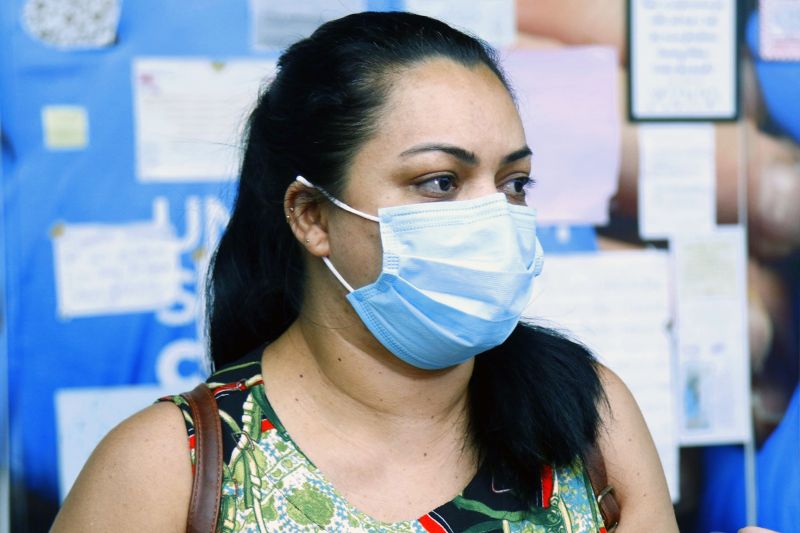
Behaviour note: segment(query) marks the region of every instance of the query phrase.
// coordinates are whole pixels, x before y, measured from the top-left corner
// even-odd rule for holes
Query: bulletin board
[[[137,128],[159,127],[136,121],[137,107],[137,71],[184,58],[215,71],[248,59],[273,64],[283,41],[260,41],[254,27],[254,12],[271,13],[280,2],[201,0],[190,5],[176,0],[83,1],[84,12],[63,13],[58,2],[46,0],[13,0],[0,5],[0,121],[2,125],[3,213],[2,264],[2,345],[8,347],[9,404],[11,481],[15,530],[45,530],[65,492],[58,475],[63,465],[65,436],[93,431],[91,426],[68,427],[72,424],[90,424],[101,406],[119,405],[120,419],[156,399],[163,391],[184,391],[206,375],[202,312],[202,280],[208,257],[225,225],[235,192],[235,161],[207,176],[191,168],[182,176],[165,153],[156,165],[137,141]],[[344,1],[341,9],[394,9],[396,1]],[[322,21],[299,8],[295,33]],[[259,81],[250,78],[248,99],[254,104]],[[156,287],[144,287],[148,273],[159,272]],[[232,134],[226,138],[228,152],[235,154],[237,140]],[[65,15],[78,18],[77,30],[63,23]],[[214,96],[212,87],[197,87],[207,97]],[[283,39],[295,40],[301,35],[288,33]],[[118,286],[112,282],[121,277],[129,281]],[[240,126],[247,112],[236,115]]]
[[[208,261],[225,226],[236,191],[235,179],[241,129],[261,86],[268,81],[280,49],[320,23],[320,11],[333,19],[350,11],[410,9],[474,29],[493,44],[504,48],[516,41],[512,0],[475,1],[476,9],[456,9],[448,1],[356,0],[304,2],[292,7],[279,0],[197,0],[189,4],[176,0],[97,0],[88,3],[96,15],[85,20],[93,29],[76,36],[44,13],[52,0],[13,0],[0,5],[0,115],[3,185],[0,213],[0,290],[0,357],[7,347],[13,524],[21,531],[46,529],[84,459],[89,439],[162,395],[190,389],[207,375],[202,289]],[[550,256],[530,317],[575,329],[608,358],[603,361],[636,385],[631,387],[651,420],[676,500],[679,443],[709,443],[708,434],[680,439],[678,394],[687,376],[676,372],[671,317],[675,287],[671,281],[674,269],[682,267],[688,295],[702,282],[691,274],[711,261],[738,261],[744,253],[744,236],[739,226],[678,241],[672,251],[640,241],[640,250],[600,254],[595,228],[609,225],[608,205],[616,194],[621,136],[615,52],[608,48],[587,46],[555,51],[502,50],[501,59],[512,80],[540,182],[534,202],[542,222],[538,235]],[[658,160],[675,147],[675,136],[662,130],[645,133],[641,145],[651,148],[651,187],[659,187]],[[726,272],[735,287],[715,309],[737,309],[744,290],[741,270]],[[701,156],[691,170],[702,176],[687,186],[696,196],[708,199],[709,170]],[[744,442],[750,431],[738,423],[713,433],[717,442]],[[734,330],[719,331],[719,335],[741,335],[740,316],[731,316]],[[694,139],[711,141],[702,124],[690,132]],[[732,378],[740,389],[746,389],[746,367]],[[662,240],[664,227],[654,218],[653,240]],[[690,304],[686,316],[701,316],[709,310]],[[717,221],[698,204],[710,232]],[[633,316],[637,327],[612,329]],[[711,246],[712,257],[698,257],[698,250]],[[597,300],[574,299],[594,291]],[[631,310],[630,301],[648,302]]]

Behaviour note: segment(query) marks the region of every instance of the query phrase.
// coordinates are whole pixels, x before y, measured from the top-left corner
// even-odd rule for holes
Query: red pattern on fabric
[[[446,529],[438,522],[432,517],[428,513],[417,520],[425,530],[430,533],[448,533]]]
[[[243,379],[236,382],[224,384],[214,388],[212,391],[216,396],[219,393],[228,391],[233,390],[245,391],[250,388],[257,385],[263,384],[263,379],[256,380],[248,385],[247,380]]]
[[[264,418],[263,418],[261,422],[261,431],[262,433],[275,428],[275,427],[268,419]]]
[[[235,383],[230,383],[222,385],[213,389],[212,392],[216,395],[222,392],[225,392],[231,390],[243,390],[241,387],[240,382],[233,382]]]
[[[607,533],[607,531],[605,527],[603,526],[601,526],[599,530],[599,533]]]
[[[549,508],[551,498],[553,493],[554,475],[551,465],[543,465],[542,470],[542,502],[544,508]]]
[[[190,451],[195,450],[196,446],[196,439],[195,434],[193,434],[189,436],[188,440]],[[195,462],[192,462],[191,466],[192,470],[192,474],[194,477],[196,466]]]

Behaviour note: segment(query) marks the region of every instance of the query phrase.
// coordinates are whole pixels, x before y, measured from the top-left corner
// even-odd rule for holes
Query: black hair
[[[377,128],[378,117],[396,77],[409,67],[429,59],[443,57],[468,67],[485,66],[511,91],[491,47],[432,18],[407,13],[369,12],[351,15],[322,25],[309,37],[290,46],[279,59],[276,77],[262,93],[249,121],[238,192],[230,221],[214,256],[208,284],[208,320],[210,351],[216,369],[278,338],[298,316],[302,303],[304,273],[301,249],[285,219],[283,207],[284,192],[297,175],[303,175],[333,194],[339,193],[351,159]],[[471,433],[482,466],[510,481],[516,492],[528,503],[535,503],[541,465],[564,466],[585,452],[595,439],[599,421],[598,406],[602,391],[593,357],[585,348],[545,328],[520,324],[505,343],[477,357],[469,388]]]

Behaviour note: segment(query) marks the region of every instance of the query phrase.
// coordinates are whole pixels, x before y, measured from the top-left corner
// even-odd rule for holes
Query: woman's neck
[[[377,519],[391,522],[412,519],[451,499],[462,490],[475,475],[477,459],[472,441],[468,436],[468,385],[472,368],[472,362],[445,370],[430,372],[409,367],[393,356],[366,350],[343,328],[336,329],[301,319],[291,326],[283,336],[266,348],[262,360],[264,383],[269,400],[292,439],[348,502]]]
[[[262,364],[268,382],[279,383],[284,391],[293,390],[295,407],[315,417],[318,423],[335,422],[337,431],[353,439],[381,446],[381,440],[389,449],[397,446],[450,448],[455,445],[463,451],[470,448],[466,437],[468,425],[468,385],[472,370],[472,361],[445,370],[427,371],[411,367],[388,352],[372,338],[360,339],[361,322],[352,327],[334,328],[303,318],[295,322],[282,337],[266,349]]]

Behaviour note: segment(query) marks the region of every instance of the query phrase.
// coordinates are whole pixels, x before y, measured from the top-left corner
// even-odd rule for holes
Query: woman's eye
[[[524,196],[527,190],[534,185],[534,180],[528,176],[521,176],[505,182],[501,187],[501,191],[508,195],[519,196]]]
[[[453,191],[456,187],[456,182],[455,177],[446,175],[439,175],[420,183],[418,186],[422,191],[423,193],[435,196],[443,196]]]

